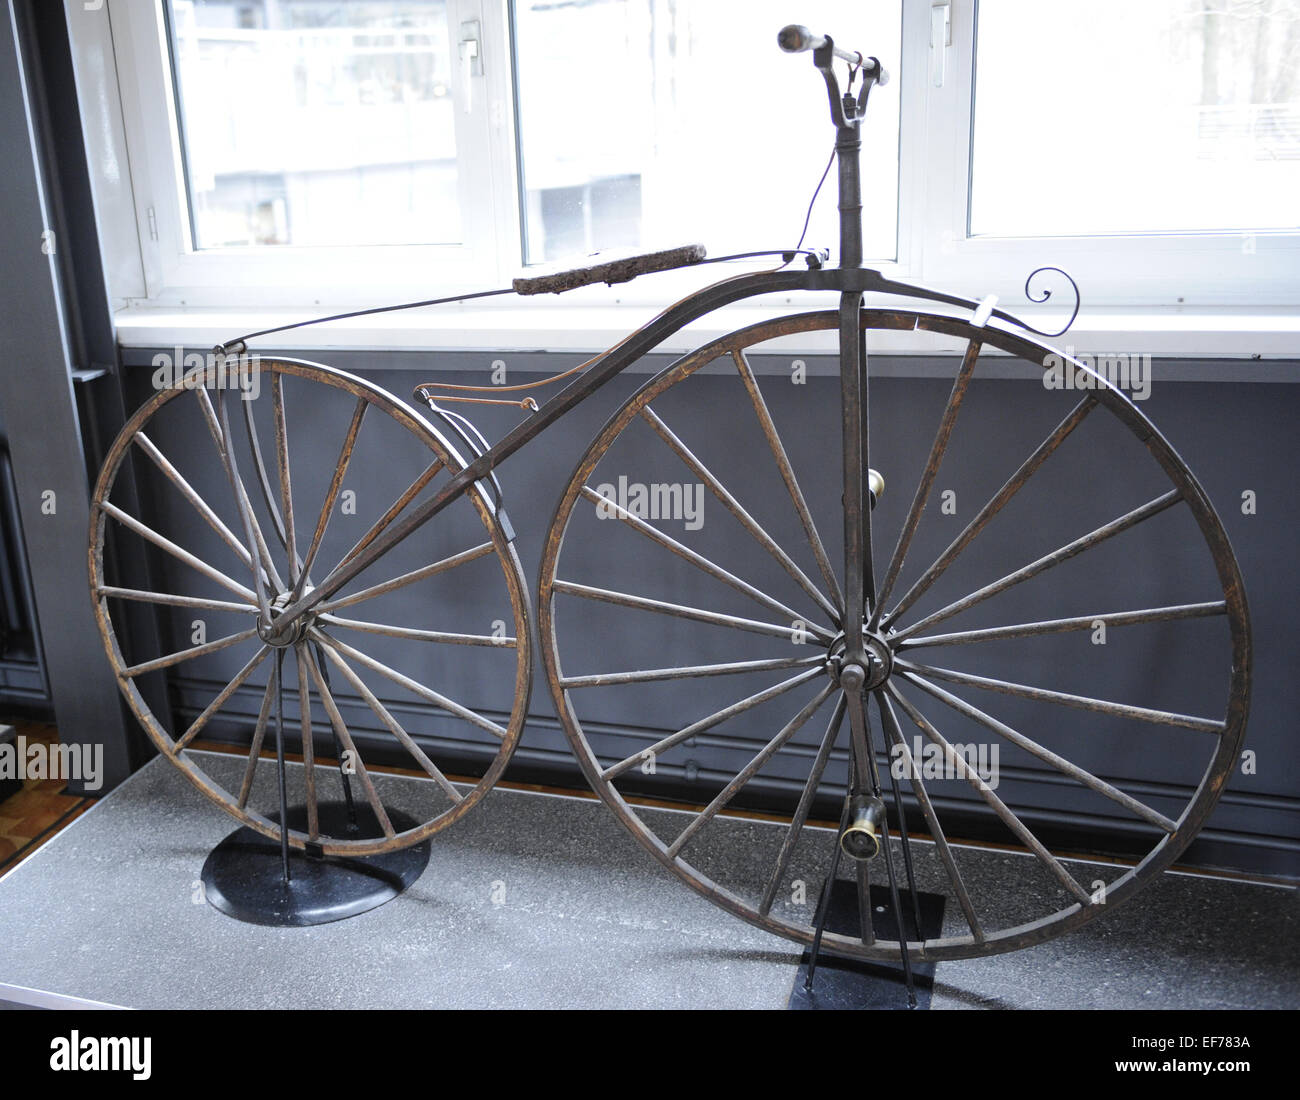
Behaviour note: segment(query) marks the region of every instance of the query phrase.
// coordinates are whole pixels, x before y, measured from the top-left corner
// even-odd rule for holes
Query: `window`
[[[978,12],[970,231],[978,235],[1023,236],[1295,229],[1300,191],[1300,5],[1264,0],[1145,0],[1094,0],[1086,5],[1056,5],[1026,0],[995,0],[981,4]],[[1023,171],[1025,141],[1032,140],[1035,160],[1053,168],[1046,174]],[[1049,69],[1033,46],[1051,41]]]
[[[539,262],[607,248],[704,241],[715,254],[791,245],[797,237],[805,210],[834,142],[823,84],[805,57],[800,64],[775,48],[775,32],[789,19],[789,0],[749,0],[742,9],[712,0],[612,0],[583,4],[538,0],[517,0],[514,4],[526,258]],[[873,161],[872,188],[864,219],[864,253],[873,260],[892,261],[897,257],[898,98],[879,98],[863,133]],[[800,18],[837,30],[843,41],[868,41],[887,68],[898,69],[902,10],[898,1],[849,6],[823,0],[800,5]],[[832,185],[809,230],[813,240],[833,243],[838,234]]]
[[[179,109],[193,247],[452,244],[462,241],[450,37],[445,3],[376,2],[320,5],[296,0],[254,6],[243,0],[171,0],[169,7],[173,68]]]
[[[780,53],[774,37],[792,10],[775,0],[340,0],[108,0],[106,19],[71,10],[74,34],[97,35],[116,62],[129,193],[139,231],[141,279],[114,278],[116,298],[162,305],[273,306],[355,305],[501,285],[523,265],[553,262],[603,249],[656,248],[700,240],[715,254],[792,245],[834,142],[824,86],[807,58]],[[864,135],[866,261],[893,275],[1020,304],[1025,274],[1044,263],[1069,269],[1091,306],[1294,306],[1300,283],[1300,0],[1098,0],[1046,4],[1038,0],[805,0],[797,18],[881,58],[895,79],[874,92]],[[808,244],[837,244],[833,172],[811,217]],[[620,294],[662,296],[664,282]]]

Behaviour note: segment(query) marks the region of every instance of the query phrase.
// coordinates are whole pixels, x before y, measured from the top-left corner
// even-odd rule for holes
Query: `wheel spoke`
[[[299,643],[295,648],[298,671],[298,680],[300,711],[300,733],[303,757],[307,816],[307,833],[309,841],[315,841],[319,834],[319,820],[315,770],[314,742],[312,729],[306,653],[303,644]]]
[[[815,796],[843,722],[846,704],[842,694],[837,701],[808,777],[803,787],[795,813],[787,830],[775,866],[766,886],[759,907],[759,914],[765,916],[770,912],[777,891],[783,880],[796,844],[809,815]]]
[[[270,371],[270,400],[274,433],[276,440],[276,466],[280,506],[276,507],[276,490],[272,489],[252,416],[252,402],[243,402],[244,426],[262,497],[281,546],[285,547],[285,556],[289,565],[289,579],[291,584],[298,580],[300,562],[294,520],[294,496],[289,466],[289,432],[285,424],[285,399],[282,394],[283,374],[272,367]]]
[[[328,652],[333,651],[336,657],[346,656],[449,712],[501,739],[505,738],[507,730],[448,698],[336,639],[314,626],[308,631]]]
[[[1019,624],[939,635],[909,637],[900,643],[899,650],[934,646],[967,644],[988,640],[1025,637],[1094,629],[1099,623],[1112,626],[1171,621],[1227,614],[1226,601],[1213,602],[1120,612],[1115,612]]]
[[[320,613],[330,612],[380,596],[490,554],[494,550],[492,542],[487,542],[471,549],[438,561],[390,580],[338,599],[322,602],[317,609]]]
[[[606,508],[633,529],[645,535],[680,557],[779,614],[787,617],[791,623],[805,621],[805,617],[681,543],[667,535],[620,506],[617,502],[599,494],[589,486],[584,486],[582,493],[599,507]]]
[[[1079,766],[1051,751],[967,702],[915,675],[903,671],[906,679],[953,709],[980,724],[1099,794],[1123,806],[1135,815],[1169,833],[1173,833],[1177,827],[1176,822],[1161,814]]]
[[[738,674],[809,666],[814,664],[820,668],[825,662],[825,656],[818,655],[810,657],[783,658],[680,667],[560,678],[558,683],[565,689],[585,688],[708,676]]]
[[[932,724],[904,698],[891,682],[885,689],[933,743],[939,747],[950,764],[977,792],[1010,830],[1031,850],[1060,884],[1085,907],[1093,904],[1092,898],[1061,863],[1002,801],[946,740]]]
[[[148,437],[141,431],[134,434],[133,440],[191,504],[199,514],[217,534],[236,554],[244,565],[254,568],[250,552],[194,489]]]
[[[234,451],[224,390],[218,403],[219,408],[214,406],[206,388],[200,387],[195,390],[204,418],[216,446],[244,528],[250,554],[257,553],[261,562],[261,569],[253,567],[254,581],[263,615],[269,618],[269,596],[266,591],[267,583],[278,589],[281,585],[252,507],[250,498],[239,474],[237,461]]]
[[[780,438],[751,368],[743,352],[736,350],[732,355],[755,410],[760,426],[775,459],[781,475],[800,519],[822,575],[835,603],[842,606],[844,601],[837,579]]]
[[[252,569],[260,609],[264,618],[270,620],[269,599],[264,578],[269,578],[271,586],[278,589],[282,586],[252,508],[251,499],[239,475],[237,459],[234,451],[224,390],[215,409],[206,388],[200,387],[194,391],[217,449],[243,523],[250,553],[255,553],[260,557],[262,569]]]
[[[124,669],[119,675],[124,679],[130,679],[219,651],[255,637],[257,633],[256,628],[250,629],[180,651]]]
[[[274,678],[268,680],[252,738],[248,757],[237,801],[237,807],[241,810],[245,809],[252,787],[274,697]]]
[[[141,590],[119,588],[111,586],[101,586],[96,589],[96,595],[102,598],[114,598],[155,604],[243,613],[256,613],[257,609],[255,604],[226,601]]]
[[[308,670],[335,732],[338,741],[343,745],[345,754],[349,754],[368,801],[386,837],[391,839],[396,835],[394,829],[375,788],[373,781],[353,741],[335,701],[321,671],[317,669],[315,662],[307,662]]]
[[[1222,721],[1185,715],[1048,690],[1042,688],[997,680],[951,670],[916,664],[902,660],[895,660],[895,667],[902,671],[924,678],[934,678],[981,688],[988,690],[1141,721],[1219,734],[1225,730],[1226,724]]]
[[[836,626],[840,626],[841,611],[833,605],[804,572],[748,512],[730,492],[703,464],[648,405],[642,409],[641,415],[696,476],[707,485],[721,503],[774,558],[799,586],[828,616]]]
[[[296,527],[293,508],[291,475],[288,451],[287,424],[283,397],[282,372],[272,370],[271,374],[274,432],[276,447],[276,460],[282,508],[282,534],[289,564],[291,579],[295,584],[305,570],[300,570],[296,546]]]
[[[325,651],[327,657],[340,671],[380,720],[424,770],[455,803],[461,802],[464,796],[448,781],[441,771],[416,743],[353,669],[346,662],[333,646],[327,643]]]
[[[1181,499],[1180,491],[1174,489],[1012,573],[937,611],[893,635],[894,640],[902,640],[929,626],[944,620],[1066,561],[1169,508]]]
[[[749,782],[766,763],[811,717],[837,687],[832,683],[827,683],[771,740],[691,822],[678,836],[668,848],[668,855],[675,859],[701,828],[726,806],[745,784]]]
[[[271,487],[265,462],[263,458],[254,420],[251,401],[241,399],[242,417],[246,438],[253,461],[254,473],[276,535],[282,545],[287,549],[287,541],[283,520],[275,501],[275,494]],[[288,560],[291,576],[294,565],[294,560],[291,555]]]
[[[227,701],[261,663],[270,652],[270,647],[262,646],[257,652],[194,721],[182,737],[176,741],[172,749],[172,755],[178,755],[198,734],[212,717]]]
[[[889,698],[883,691],[876,691],[875,696],[886,735],[903,761],[915,796],[926,820],[929,830],[974,940],[979,943],[984,941],[985,936],[944,832],[915,762],[904,739]]]
[[[552,586],[555,591],[593,600],[672,616],[797,641],[801,633],[800,628],[758,621],[697,608],[560,580],[555,580]],[[827,631],[811,623],[802,628],[801,632],[829,643],[833,636]]]
[[[433,631],[341,618],[327,614],[319,615],[319,621],[327,625],[410,640],[430,642],[512,649],[517,647],[517,638],[509,636],[474,635]]]
[[[440,459],[430,464],[405,492],[399,496],[388,510],[357,542],[340,561],[340,565],[346,564],[363,551],[383,532],[437,474],[444,466]]]
[[[273,369],[271,373],[273,402],[280,401],[280,406],[275,411],[276,452],[279,490],[287,522],[276,503],[276,491],[272,488],[254,424],[251,402],[243,401],[244,424],[260,489],[277,537],[286,554],[291,585],[295,583],[302,572],[302,563],[296,551],[296,527],[293,516],[291,483],[287,446],[287,429],[284,423],[282,397],[280,393],[281,373]],[[260,539],[260,526],[257,532]]]
[[[814,668],[756,694],[749,696],[687,726],[609,767],[601,773],[601,779],[608,781],[613,780],[634,766],[660,755],[685,740],[714,727],[769,700],[777,697],[822,674],[820,669]]]
[[[1096,405],[1095,398],[1089,395],[1082,399],[1058,426],[1021,465],[1017,470],[940,556],[912,586],[890,613],[891,620],[895,621],[920,598],[965,548],[1023,486],[1042,464],[1076,428]]]
[[[367,399],[359,398],[341,449],[318,519],[307,553],[303,560],[302,571],[294,587],[290,604],[301,598],[307,576],[318,552],[349,465],[363,418],[368,407]]]
[[[874,631],[879,623],[884,605],[892,592],[901,570],[943,459],[982,346],[978,341],[973,340],[969,343],[946,405],[924,469],[907,516],[876,599],[868,629]]]
[[[142,522],[108,501],[103,501],[98,505],[104,512],[134,532],[198,572],[238,595],[255,603],[259,601],[256,593],[182,548]]]

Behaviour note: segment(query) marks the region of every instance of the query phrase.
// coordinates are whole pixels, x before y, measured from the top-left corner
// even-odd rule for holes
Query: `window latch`
[[[476,19],[461,23],[458,49],[462,80],[462,100],[465,113],[469,114],[472,110],[472,79],[477,76],[481,77],[484,73],[481,43],[481,22]]]
[[[951,6],[950,0],[936,0],[931,7],[930,42],[931,76],[933,87],[944,87],[948,49],[952,45]]]

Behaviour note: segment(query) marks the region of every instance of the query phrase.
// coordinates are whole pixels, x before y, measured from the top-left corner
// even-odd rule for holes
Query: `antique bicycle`
[[[422,413],[368,380],[315,362],[250,356],[245,336],[145,402],[113,443],[93,493],[89,572],[98,623],[124,695],[158,749],[222,810],[283,846],[319,855],[365,856],[415,845],[459,820],[497,783],[517,747],[529,706],[536,643],[560,723],[591,786],[653,857],[703,896],[762,929],[839,956],[912,963],[988,955],[1032,945],[1080,926],[1132,895],[1178,858],[1208,817],[1237,759],[1248,710],[1251,645],[1243,583],[1226,534],[1205,492],[1171,445],[1115,385],[995,304],[892,280],[862,264],[861,125],[871,91],[888,78],[879,61],[793,26],[778,37],[784,51],[809,52],[825,83],[835,132],[841,233],[836,265],[812,248],[773,250],[780,267],[725,278],[683,298],[612,348],[565,374],[515,387],[419,386]],[[688,323],[734,302],[831,291],[839,305],[752,323],[681,357],[640,385],[594,437],[564,488],[547,533],[539,580],[537,630],[497,468]],[[916,488],[882,541],[880,504],[892,441],[915,434],[916,423],[874,420],[869,349],[940,339],[958,354]],[[1069,843],[1030,827],[1067,790],[1131,821],[1144,852],[1107,882],[1084,884],[1068,866]],[[797,428],[763,365],[779,347],[827,333],[838,349],[839,403]],[[1063,369],[1066,386],[1027,384],[1050,411],[991,418],[996,436],[963,437],[958,414],[977,398],[976,370],[990,364]],[[492,295],[550,293],[715,261],[693,246],[518,279],[510,288],[414,304],[430,305]],[[971,886],[942,820],[974,811],[996,823],[1042,874],[1031,889],[1005,868]],[[1177,539],[1157,605],[1133,607],[1125,571],[1103,555],[1163,522]],[[1089,689],[1100,652],[1050,648],[1110,630],[1138,640],[1121,653],[1153,693],[1143,705],[1095,697]],[[684,816],[647,808],[636,796],[640,780],[657,770],[688,775],[702,741],[726,764],[705,777],[711,797]],[[782,781],[784,826],[722,835],[745,859],[699,843],[762,772]],[[377,745],[428,780],[423,819],[395,822],[385,807]],[[105,542],[139,540],[161,563],[162,582],[143,590],[106,582]],[[962,923],[930,937],[902,909],[924,865]],[[953,722],[1014,754],[1009,796],[940,728]],[[122,615],[142,604],[168,609],[156,655],[124,654]],[[248,738],[237,783],[189,751],[218,726]],[[861,912],[854,934],[825,927],[826,897],[845,859],[852,868]],[[492,445],[452,402],[516,403],[526,417]],[[295,710],[305,821],[287,829],[285,700]],[[720,509],[717,521],[669,533],[682,474]],[[317,804],[341,792],[352,807],[355,783],[376,827],[360,832],[321,823]],[[145,675],[197,668],[167,714],[152,709],[138,686]],[[940,470],[983,494],[980,508],[939,523]],[[487,763],[476,783],[453,783],[435,758],[468,740]],[[874,929],[869,876],[880,865],[902,935],[882,940]],[[1014,588],[1050,612],[1025,621],[988,620],[988,601]],[[148,522],[116,491],[134,462],[156,479]],[[342,438],[334,466],[294,460],[294,432]],[[986,491],[976,473],[1026,432],[1038,440]],[[363,445],[376,456],[363,497],[384,502],[360,518],[348,470]],[[1040,515],[1065,513],[1080,533],[1063,545],[1033,549]],[[1021,556],[1013,570],[982,579],[968,549],[979,538],[994,550]],[[1164,770],[1158,779],[1126,780],[1137,738]],[[816,907],[785,900],[794,878],[826,882]],[[974,672],[927,662],[926,648],[979,655]],[[828,791],[841,811],[834,831],[806,827]],[[1115,516],[1096,487],[1118,482],[1136,502]],[[632,545],[656,564],[610,582]],[[661,487],[658,514],[614,486]],[[541,405],[518,392],[564,379],[568,384]],[[970,688],[1001,701],[1003,718],[968,700]],[[1046,767],[1056,786],[1020,784],[1028,769]],[[830,514],[843,525],[839,544],[823,541]],[[936,757],[947,775],[928,776],[921,757]],[[1196,682],[1162,673],[1192,665]],[[1021,682],[1027,668],[1057,686]]]

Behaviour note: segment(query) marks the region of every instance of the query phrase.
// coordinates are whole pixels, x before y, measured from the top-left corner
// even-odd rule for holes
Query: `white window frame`
[[[946,285],[967,287],[973,296],[996,292],[1009,305],[1023,300],[1024,280],[1038,266],[1055,265],[1069,272],[1080,285],[1087,306],[1169,308],[1295,306],[1300,303],[1300,232],[1217,232],[1015,237],[967,236],[975,82],[975,37],[978,0],[951,0],[951,38],[942,88],[929,87],[927,148],[924,162],[928,188],[925,237],[920,256],[920,271]],[[1045,43],[1041,51],[1043,81],[1053,80],[1051,47]],[[1026,141],[1025,163],[1033,163],[1034,147]],[[1050,186],[1050,165],[1044,165],[1044,186]]]
[[[112,294],[129,331],[146,333],[151,310],[169,333],[186,310],[221,310],[222,323],[273,310],[287,318],[507,285],[522,257],[508,0],[448,0],[453,43],[461,22],[480,20],[486,73],[474,79],[474,118],[459,118],[457,138],[467,244],[462,247],[192,249],[160,0],[108,0],[103,10],[66,0],[83,104],[120,96],[120,115],[102,111],[113,125],[86,130],[100,219],[133,210],[139,254],[125,255],[129,232],[103,233]],[[975,298],[996,293],[1003,308],[1049,323],[1064,311],[1060,294],[1042,311],[1025,304],[1024,279],[1036,266],[1055,265],[1070,271],[1083,291],[1085,311],[1102,310],[1097,329],[1109,334],[1164,332],[1150,347],[1156,354],[1250,354],[1250,347],[1300,355],[1300,232],[1163,234],[1078,237],[967,237],[976,0],[952,0],[944,86],[932,87],[931,16],[943,0],[903,0],[902,72],[872,96],[877,109],[900,109],[898,259],[877,266],[889,277],[930,285]],[[627,331],[628,319],[731,271],[715,267],[657,275],[611,289],[602,287],[535,299],[492,299],[471,308],[502,319],[501,346],[553,346],[540,340],[581,320],[594,348],[607,331]],[[756,227],[754,247],[768,247],[793,212],[774,210],[773,225]],[[419,322],[393,325],[392,346],[419,346],[422,335]],[[1240,345],[1243,318],[1258,312],[1266,344]],[[364,343],[383,347],[382,326],[363,324]],[[346,326],[319,346],[348,346]],[[864,150],[865,193],[870,202],[870,148]],[[1223,339],[1211,349],[1200,335],[1222,329]],[[778,311],[788,303],[778,296],[756,304]],[[829,178],[820,201],[834,203],[834,180]],[[830,128],[829,117],[817,116],[799,124]],[[819,79],[809,64],[791,78]],[[603,309],[609,322],[592,327],[590,317]],[[466,346],[480,346],[489,335],[466,336]],[[455,339],[425,340],[429,346],[454,346]],[[425,332],[447,327],[430,316]],[[106,50],[117,72],[95,53]]]
[[[454,77],[459,87],[470,85],[470,110],[458,95],[455,133],[463,244],[359,247],[241,247],[194,250],[191,239],[188,199],[162,3],[155,0],[108,0],[107,9],[119,81],[126,146],[129,156],[147,302],[157,306],[350,306],[362,292],[368,300],[392,294],[431,298],[439,290],[499,280],[506,257],[519,251],[509,46],[504,4],[495,0],[447,0]],[[476,20],[481,26],[482,75],[466,72],[468,62],[456,48],[461,25]]]

